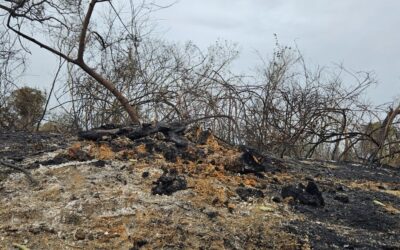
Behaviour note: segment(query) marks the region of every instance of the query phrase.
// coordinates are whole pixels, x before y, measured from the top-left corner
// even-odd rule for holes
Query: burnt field
[[[230,146],[218,140],[210,133],[193,131],[185,135],[176,127],[160,128],[148,127],[137,132],[104,127],[101,133],[81,134],[80,138],[44,133],[0,132],[0,155],[3,163],[0,168],[0,249],[9,249],[205,249],[400,249],[400,183],[399,168],[387,166],[369,166],[348,162],[344,163],[326,161],[283,159],[261,154],[251,148]],[[14,166],[29,171],[34,183],[22,172],[6,165]]]

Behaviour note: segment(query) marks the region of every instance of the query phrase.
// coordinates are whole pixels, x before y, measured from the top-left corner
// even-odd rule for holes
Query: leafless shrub
[[[157,6],[144,2],[124,1],[128,14],[122,12],[122,6],[108,0],[72,1],[45,0],[38,3],[23,1],[10,1],[0,4],[0,8],[7,16],[6,22],[8,30],[14,32],[18,37],[39,45],[66,61],[65,83],[56,92],[57,107],[62,109],[63,124],[69,124],[71,130],[87,129],[110,123],[129,123],[189,120],[204,117],[214,117],[215,119],[198,120],[197,126],[212,129],[220,139],[233,144],[245,144],[261,151],[273,153],[283,157],[309,157],[338,160],[357,160],[382,163],[392,163],[399,160],[399,119],[400,107],[380,110],[363,101],[365,90],[375,82],[372,76],[367,72],[351,73],[339,64],[335,69],[309,67],[298,49],[282,46],[277,41],[275,51],[270,59],[265,61],[254,76],[243,76],[232,73],[230,66],[239,53],[233,45],[219,42],[204,52],[192,43],[181,45],[168,43],[150,36],[151,26],[148,22],[148,15]],[[50,34],[51,45],[37,40],[33,35],[37,32]],[[95,10],[105,12],[100,16]]]
[[[18,88],[15,82],[19,75],[23,72],[25,64],[25,59],[15,44],[17,43],[17,39],[12,37],[7,30],[2,29],[0,25],[0,128],[12,128],[14,125],[15,117],[11,113],[9,104],[10,102],[11,93]]]

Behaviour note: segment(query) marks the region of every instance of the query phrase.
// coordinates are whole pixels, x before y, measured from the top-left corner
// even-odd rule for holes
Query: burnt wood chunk
[[[181,123],[175,122],[176,123],[165,124],[167,123],[149,124],[143,124],[140,126],[132,126],[117,128],[110,126],[104,126],[100,128],[94,129],[88,131],[80,132],[78,135],[80,139],[91,140],[102,140],[107,137],[114,138],[120,136],[125,136],[131,140],[135,140],[150,136],[160,132],[165,136],[166,140],[173,142],[179,147],[185,147],[189,145],[189,141],[184,137],[184,133],[186,130],[187,126]],[[113,129],[104,129],[109,127]]]
[[[324,200],[321,193],[318,188],[318,187],[314,181],[309,181],[306,188],[304,185],[300,183],[297,187],[293,185],[289,185],[282,188],[281,194],[282,198],[292,197],[295,201],[297,201],[302,204],[317,207],[323,207],[325,204]]]

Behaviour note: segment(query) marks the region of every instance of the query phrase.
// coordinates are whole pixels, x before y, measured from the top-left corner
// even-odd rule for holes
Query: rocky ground
[[[0,164],[0,249],[400,249],[400,168],[386,166],[374,167],[349,163],[341,163],[306,160],[281,160],[259,154],[251,149],[231,147],[220,142],[210,135],[200,138],[195,134],[187,135],[191,142],[187,147],[181,147],[168,140],[160,133],[133,141],[124,137],[110,138],[94,141],[79,141],[75,138],[52,134],[37,134],[2,132],[0,136],[0,156],[3,161],[28,170],[37,183],[32,183],[19,171]]]

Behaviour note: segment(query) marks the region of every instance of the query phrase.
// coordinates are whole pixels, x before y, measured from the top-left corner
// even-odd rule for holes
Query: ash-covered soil
[[[16,162],[21,161],[30,156],[38,155],[43,153],[57,150],[61,148],[65,148],[68,144],[67,140],[64,135],[53,133],[33,133],[21,131],[16,131],[10,132],[4,131],[0,131],[0,158],[2,159],[6,158],[11,159]]]
[[[193,135],[187,135],[191,142],[188,147],[179,147],[161,134],[157,134],[133,141],[123,137],[100,140],[95,142],[63,137],[59,135],[19,133],[0,133],[1,159],[29,170],[39,185],[32,185],[24,174],[0,165],[0,249],[124,249],[400,249],[400,183],[399,168],[385,166],[374,167],[348,163],[341,163],[306,160],[280,160],[270,156],[263,156],[250,149],[230,147],[221,143],[211,135],[205,140]]]

